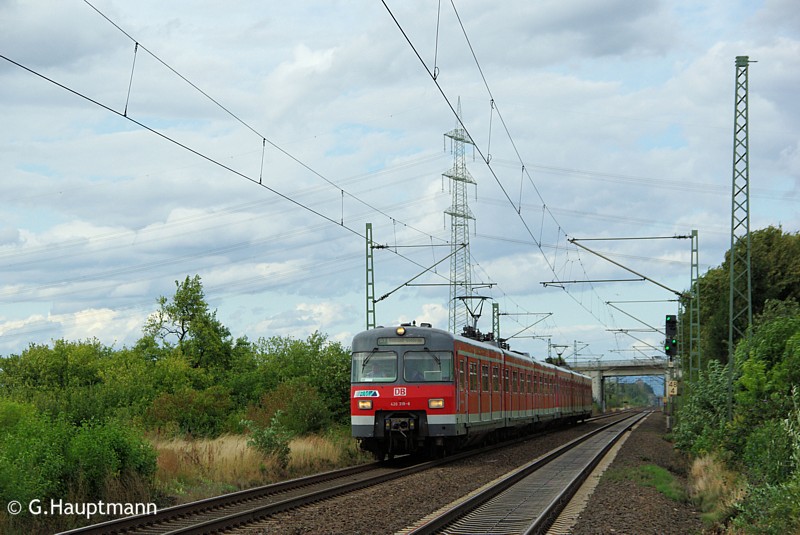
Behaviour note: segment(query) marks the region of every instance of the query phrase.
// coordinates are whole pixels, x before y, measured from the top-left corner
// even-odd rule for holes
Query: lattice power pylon
[[[745,337],[752,322],[752,300],[750,226],[749,206],[750,202],[748,142],[748,66],[750,62],[748,56],[736,56],[736,67],[735,123],[734,128],[731,226],[731,236],[729,266],[730,273],[728,359],[729,364],[728,407],[729,419],[732,415],[732,380],[734,363],[734,343]]]
[[[467,184],[476,184],[466,167],[465,145],[474,143],[461,124],[461,106],[459,98],[457,113],[458,117],[455,128],[444,135],[451,139],[451,150],[454,156],[453,167],[442,175],[450,180],[451,205],[444,213],[450,217],[451,235],[450,283],[449,316],[449,327],[452,333],[460,333],[469,320],[467,304],[462,298],[469,298],[472,292],[470,252],[469,243],[469,223],[474,217],[468,206]]]

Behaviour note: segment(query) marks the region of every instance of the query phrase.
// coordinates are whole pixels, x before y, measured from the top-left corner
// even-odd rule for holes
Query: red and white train
[[[372,452],[379,461],[396,454],[415,453],[437,454],[450,452],[482,439],[501,439],[512,434],[536,429],[557,422],[578,422],[590,416],[592,408],[591,381],[589,377],[569,370],[533,360],[529,355],[501,348],[494,341],[481,341],[434,328],[424,323],[418,326],[380,327],[359,333],[353,338],[351,377],[351,430],[363,450]]]

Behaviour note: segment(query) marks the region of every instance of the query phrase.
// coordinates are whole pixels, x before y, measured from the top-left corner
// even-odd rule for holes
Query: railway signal
[[[667,356],[671,358],[677,355],[677,319],[675,315],[667,315],[665,321],[665,329],[666,339],[664,349]]]

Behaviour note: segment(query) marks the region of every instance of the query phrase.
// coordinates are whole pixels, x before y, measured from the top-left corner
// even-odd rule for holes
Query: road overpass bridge
[[[666,386],[672,371],[671,363],[666,359],[662,358],[652,358],[648,359],[616,360],[593,360],[576,363],[570,367],[574,370],[592,377],[592,391],[593,397],[600,407],[605,410],[604,402],[605,396],[604,385],[606,377],[635,376],[664,376]],[[660,395],[665,396],[666,392]]]

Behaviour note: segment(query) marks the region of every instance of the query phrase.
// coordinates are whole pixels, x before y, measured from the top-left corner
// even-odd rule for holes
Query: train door
[[[480,363],[481,369],[481,383],[480,387],[481,405],[481,421],[485,421],[492,417],[492,397],[489,391],[489,365],[482,362]]]
[[[538,408],[541,416],[542,415],[546,414],[545,407],[545,394],[544,375],[544,371],[540,368],[538,375],[539,383],[538,396]]]
[[[526,392],[525,396],[526,402],[526,415],[530,417],[533,415],[533,404],[532,395],[533,397],[532,388],[532,375],[531,370],[527,370],[526,377]]]
[[[502,386],[503,404],[504,409],[505,413],[505,418],[509,419],[513,416],[512,411],[512,406],[510,386],[510,381],[509,376],[510,372],[508,367],[508,363],[506,363],[506,367],[504,367],[503,372],[503,382]]]
[[[554,403],[555,409],[556,414],[560,413],[562,401],[561,398],[561,379],[560,374],[556,373],[554,378],[555,382],[555,394]]]
[[[519,374],[517,368],[512,371],[511,392],[512,390],[512,414],[515,418],[519,416],[520,405],[519,400]]]
[[[500,389],[500,375],[499,366],[495,363],[492,367],[491,387],[492,405],[492,419],[497,419],[502,417],[502,401]]]
[[[459,414],[469,415],[467,394],[468,388],[466,370],[466,361],[462,355],[458,362],[458,381],[457,404]]]
[[[480,418],[480,399],[478,375],[478,364],[477,360],[467,359],[469,377],[468,406],[468,420],[471,422],[477,422]]]
[[[543,406],[545,414],[550,415],[550,379],[549,374],[545,371],[543,375]]]

